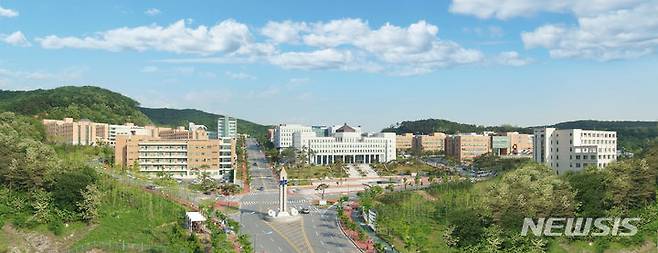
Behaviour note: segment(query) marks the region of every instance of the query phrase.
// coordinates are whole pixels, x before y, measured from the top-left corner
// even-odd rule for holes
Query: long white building
[[[535,161],[549,166],[555,170],[560,174],[567,171],[578,171],[590,165],[596,166],[600,168],[604,168],[609,164],[617,160],[617,133],[613,131],[599,131],[593,130],[571,129],[540,128],[534,130],[534,140],[533,145]]]
[[[362,134],[359,128],[353,128],[345,124],[345,125],[332,131],[333,133],[328,136],[317,136],[317,133],[312,131],[306,131],[306,128],[301,128],[305,131],[298,131],[292,134],[292,146],[296,149],[308,152],[309,163],[314,164],[328,164],[340,161],[347,163],[364,163],[387,162],[396,159],[396,138],[395,133],[379,133],[371,135]]]

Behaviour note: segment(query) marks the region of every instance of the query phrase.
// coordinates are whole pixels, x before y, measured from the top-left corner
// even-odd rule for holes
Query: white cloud
[[[271,62],[289,68],[316,69],[339,68],[345,70],[360,70],[379,71],[402,64],[411,64],[411,68],[421,68],[430,71],[434,69],[454,65],[474,63],[482,60],[483,56],[479,51],[463,48],[455,42],[440,40],[437,36],[439,28],[422,20],[407,27],[400,27],[387,23],[377,29],[371,29],[367,22],[357,19],[341,19],[327,22],[321,22],[309,24],[287,21],[279,23],[273,22],[268,23],[268,32],[264,34],[277,42],[288,42],[295,43],[300,41],[309,46],[321,49],[308,52],[287,52],[272,57]]]
[[[155,8],[150,8],[146,10],[145,11],[144,13],[149,16],[156,16],[162,13],[161,12],[159,9]]]
[[[538,0],[452,0],[449,12],[470,15],[485,19],[489,18],[506,19],[517,17],[527,17],[542,12],[567,13],[572,13],[581,16],[587,16],[596,15],[610,11],[631,6],[646,1],[640,0],[548,0],[544,1]]]
[[[354,57],[350,51],[334,49],[330,48],[328,49],[324,49],[308,52],[288,52],[277,55],[270,58],[270,62],[281,67],[289,69],[329,69],[342,68],[354,61]]]
[[[533,31],[521,33],[522,40],[526,48],[547,48],[552,58],[587,58],[601,60],[609,60],[633,58],[654,53],[658,47],[658,1],[651,1],[631,8],[612,11],[588,17],[578,17],[576,26],[549,24],[539,27]]]
[[[18,11],[6,8],[3,8],[1,5],[0,8],[0,17],[15,17],[19,15],[19,13]]]
[[[281,22],[276,22],[270,21],[261,29],[261,33],[265,36],[269,38],[276,43],[298,43],[301,39],[300,32],[308,30],[308,25],[303,22],[293,22],[288,20]]]
[[[507,51],[499,54],[496,58],[496,63],[503,65],[516,66],[523,66],[528,64],[532,62],[532,60],[528,58],[524,58],[520,56],[518,52],[514,51]]]
[[[404,27],[387,23],[377,28],[371,28],[367,22],[360,19],[341,19],[312,23],[287,21],[277,22],[268,22],[259,32],[266,37],[265,41],[256,41],[245,24],[229,19],[211,27],[201,26],[194,28],[183,20],[165,27],[154,25],[129,28],[125,27],[97,33],[93,36],[77,37],[61,37],[53,35],[37,39],[43,48],[77,48],[100,49],[112,51],[131,50],[142,51],[153,50],[186,54],[197,54],[203,56],[195,58],[163,59],[158,62],[181,63],[251,63],[266,62],[289,69],[334,69],[348,71],[384,72],[396,74],[400,72],[413,73],[426,73],[436,69],[458,65],[478,63],[484,60],[483,54],[478,50],[465,48],[455,42],[438,38],[439,27],[422,20]]]
[[[14,46],[28,47],[32,45],[31,44],[24,35],[21,31],[17,31],[13,33],[8,35],[4,35],[0,34],[0,41],[1,41]]]
[[[252,75],[247,74],[242,72],[237,72],[226,71],[225,74],[228,77],[235,80],[252,80],[256,79],[256,77]]]
[[[187,26],[183,19],[165,27],[154,25],[129,28],[125,27],[98,33],[96,36],[78,37],[62,37],[51,35],[37,39],[44,48],[50,49],[69,48],[100,49],[112,51],[119,51],[128,49],[139,51],[153,50],[180,53],[187,53],[205,55],[216,53],[234,53],[248,46],[252,40],[248,27],[229,18],[211,27],[201,26],[194,28]]]

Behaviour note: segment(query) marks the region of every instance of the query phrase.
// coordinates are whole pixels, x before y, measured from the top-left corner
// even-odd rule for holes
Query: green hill
[[[137,109],[139,103],[130,98],[109,90],[97,87],[89,86],[76,87],[74,86],[66,86],[53,89],[40,89],[28,91],[12,91],[0,90],[0,111],[9,111],[24,115],[33,116],[38,116],[39,118],[60,119],[67,117],[71,117],[75,119],[80,119],[85,118],[97,122],[101,122],[113,124],[122,124],[126,122],[131,122],[141,125],[151,124],[150,119]]]
[[[449,134],[476,132],[491,131],[512,131],[530,133],[532,129],[504,125],[502,126],[481,126],[470,124],[466,124],[440,119],[423,119],[425,120],[408,121],[404,121],[381,131],[386,132],[394,132],[398,134],[408,133],[421,134],[429,134],[435,132],[441,132]]]
[[[194,109],[181,109],[159,108],[144,108],[142,107],[138,109],[149,117],[156,125],[161,125],[174,127],[177,126],[187,126],[188,122],[193,122],[196,124],[202,124],[208,127],[210,131],[217,131],[217,119],[223,115],[220,115],[206,112]],[[267,131],[268,126],[257,124],[246,120],[238,119],[238,133],[247,134],[260,138],[264,138]]]
[[[562,129],[569,129],[573,128],[597,130],[617,131],[619,138],[619,146],[629,151],[636,152],[647,146],[650,142],[658,137],[658,122],[654,121],[608,121],[586,120],[563,122],[547,126]],[[532,133],[533,127],[495,126],[480,126],[476,125],[459,123],[441,119],[423,119],[425,120],[408,121],[404,121],[381,131],[394,132],[398,134],[406,133],[423,134],[428,134],[434,132],[443,132],[449,134],[472,132],[493,131],[499,132],[508,131],[514,131],[524,133]]]

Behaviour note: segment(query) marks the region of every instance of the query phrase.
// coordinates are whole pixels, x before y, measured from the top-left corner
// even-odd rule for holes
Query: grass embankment
[[[475,207],[479,204],[477,200],[484,191],[489,183],[472,184],[465,182],[435,185],[427,189],[419,191],[407,191],[388,193],[378,198],[374,206],[378,213],[378,234],[384,239],[392,244],[402,252],[415,252],[420,249],[424,252],[457,252],[455,248],[449,248],[443,238],[447,225],[440,217],[447,215],[450,210],[467,207]]]
[[[445,170],[433,167],[417,160],[418,159],[412,158],[406,159],[400,159],[384,164],[372,164],[373,169],[381,176],[407,175],[411,175],[413,173],[424,173],[432,175],[440,175],[445,173]]]
[[[501,177],[497,177],[491,180],[474,183],[464,182],[435,185],[423,190],[414,190],[386,193],[376,198],[374,206],[378,213],[377,226],[380,237],[392,244],[401,252],[459,252],[464,248],[450,247],[445,236],[450,226],[450,222],[464,224],[477,220],[476,217],[487,213],[487,208],[482,200],[489,197],[489,188],[501,181]],[[639,224],[640,232],[634,236],[622,238],[616,237],[574,238],[542,238],[546,244],[545,252],[556,253],[579,252],[603,252],[610,253],[634,251],[633,252],[655,253],[658,227],[658,202],[643,208],[632,211],[628,217],[641,217],[646,223]],[[473,210],[483,210],[481,214],[473,213]],[[482,224],[473,224],[476,228]]]
[[[301,166],[297,167],[293,166],[286,168],[289,178],[293,179],[306,180],[312,179],[335,178],[343,178],[348,176],[344,169],[342,167],[334,166],[308,165],[306,166]]]
[[[185,211],[183,207],[164,198],[144,191],[135,187],[123,185],[108,178],[102,186],[105,192],[103,203],[99,209],[100,217],[95,228],[74,245],[74,249],[100,247],[109,247],[109,251],[122,244],[137,245],[146,250],[155,250],[165,248],[176,251],[186,252],[192,249],[197,245],[191,245],[182,228],[182,218]]]

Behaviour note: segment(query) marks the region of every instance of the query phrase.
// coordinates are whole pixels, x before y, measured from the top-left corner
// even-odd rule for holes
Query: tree
[[[199,173],[197,177],[200,183],[201,190],[205,192],[208,192],[213,191],[218,188],[218,183],[212,178],[208,172],[202,171],[204,172]]]
[[[607,188],[605,199],[615,210],[625,214],[629,210],[643,207],[656,201],[656,184],[655,179],[656,175],[656,171],[651,169],[645,160],[635,159],[630,159],[617,162],[611,164],[605,168],[606,179],[605,184]]]
[[[57,166],[59,162],[56,157],[54,150],[50,147],[37,141],[30,139],[20,139],[15,137],[3,136],[0,132],[0,181],[12,189],[17,189],[30,191],[38,188],[42,188],[50,182]]]
[[[53,207],[52,206],[52,194],[41,189],[38,189],[32,193],[32,199],[33,197],[32,206],[35,211],[32,218],[36,221],[40,223],[46,223],[50,221]]]
[[[98,210],[102,202],[103,194],[94,183],[93,185],[88,185],[84,191],[82,191],[83,200],[80,202],[78,202],[78,206],[81,212],[82,218],[89,223],[93,222],[97,219],[99,215]]]
[[[506,228],[518,230],[525,217],[574,217],[577,206],[575,199],[575,194],[570,185],[561,178],[557,177],[552,170],[542,165],[536,164],[528,164],[521,168],[508,173],[498,182],[490,187],[486,201],[487,207],[491,210],[494,221]]]
[[[606,181],[606,173],[594,166],[588,167],[583,171],[578,173],[570,173],[566,175],[566,178],[574,189],[576,193],[575,198],[580,204],[580,214],[584,217],[604,217],[610,206],[606,201],[607,184]]]
[[[53,195],[55,205],[59,208],[71,211],[76,211],[77,209],[76,203],[81,202],[83,199],[82,193],[88,185],[93,184],[96,180],[97,176],[95,170],[89,167],[82,167],[63,172],[56,175],[54,181],[49,188]]]
[[[324,200],[325,191],[328,187],[329,189],[329,185],[325,183],[323,183],[319,184],[316,188],[316,191],[322,191],[321,199]]]

